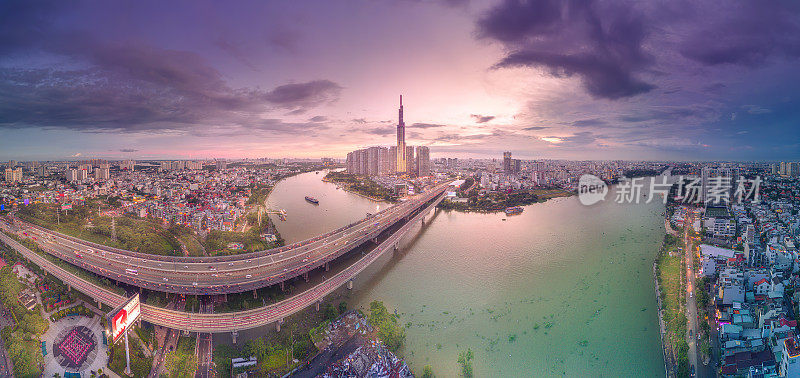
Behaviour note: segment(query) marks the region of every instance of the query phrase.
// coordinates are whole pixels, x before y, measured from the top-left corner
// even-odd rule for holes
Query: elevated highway
[[[401,226],[382,240],[379,244],[350,266],[310,289],[282,301],[264,307],[232,313],[192,313],[165,309],[145,304],[141,306],[143,319],[154,324],[185,331],[207,333],[216,333],[231,332],[258,327],[274,323],[281,324],[284,318],[320,301],[327,295],[348,282],[383,255],[387,251],[395,250],[401,238],[419,221],[424,219],[444,197],[443,192],[426,202],[425,207],[417,211]],[[59,266],[38,253],[32,251],[5,234],[0,232],[0,240],[20,253],[31,262],[39,266],[71,287],[84,293],[102,303],[115,307],[123,303],[124,297],[75,275]]]
[[[201,295],[221,294],[241,292],[278,284],[295,277],[306,275],[309,271],[319,268],[327,268],[329,263],[344,254],[370,241],[374,241],[397,228],[431,203],[439,199],[448,186],[448,182],[435,186],[420,194],[352,224],[319,236],[283,247],[262,251],[235,255],[212,257],[186,257],[151,255],[109,247],[63,234],[13,218],[8,222],[0,222],[0,227],[11,232],[26,232],[35,239],[40,247],[48,253],[72,264],[110,279],[143,288],[164,292]]]

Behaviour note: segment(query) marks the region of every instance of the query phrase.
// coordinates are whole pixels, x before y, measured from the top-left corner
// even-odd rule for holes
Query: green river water
[[[659,201],[649,204],[617,204],[609,200],[589,207],[581,205],[575,196],[527,206],[522,214],[513,216],[438,211],[432,220],[404,238],[401,252],[386,257],[359,276],[348,303],[367,310],[370,300],[382,300],[390,310],[396,309],[407,335],[403,354],[414,371],[421,372],[423,365],[430,364],[438,376],[458,376],[457,354],[470,348],[475,356],[473,364],[476,377],[524,376],[664,376],[664,365],[659,338],[652,263],[663,237],[663,206]],[[386,206],[341,190],[320,180],[325,175],[311,172],[280,181],[268,200],[270,207],[288,210],[288,221],[274,221],[288,244],[345,225]],[[317,207],[302,198],[308,194],[321,200]]]

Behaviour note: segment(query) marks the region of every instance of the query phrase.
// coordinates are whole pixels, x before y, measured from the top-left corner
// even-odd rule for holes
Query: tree
[[[470,347],[466,352],[459,352],[458,362],[462,368],[462,375],[465,377],[473,377],[473,369],[471,360],[474,358],[473,352],[472,352]]]
[[[370,303],[370,314],[368,318],[369,324],[376,328],[380,339],[390,350],[397,351],[402,345],[405,339],[404,329],[398,323],[397,316],[389,313],[384,305],[381,301],[374,301]]]
[[[333,320],[337,318],[338,317],[338,313],[336,308],[331,304],[327,304],[324,309],[323,315],[326,320]]]
[[[429,365],[425,365],[423,368],[422,378],[433,378],[435,377],[432,367]]]
[[[339,303],[338,308],[339,313],[341,314],[347,311],[347,303],[344,301],[343,301]]]

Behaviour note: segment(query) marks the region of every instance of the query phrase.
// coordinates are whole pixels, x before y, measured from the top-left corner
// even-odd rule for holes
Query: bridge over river
[[[303,275],[314,269],[326,269],[331,261],[356,248],[364,246],[375,246],[353,264],[308,290],[277,303],[255,309],[229,313],[188,313],[142,304],[142,319],[155,324],[186,331],[209,333],[231,332],[276,323],[280,326],[283,318],[321,301],[324,297],[343,285],[352,285],[352,279],[387,251],[396,249],[400,240],[417,222],[422,221],[444,197],[448,182],[429,189],[425,192],[352,224],[314,238],[276,249],[224,257],[176,257],[149,255],[103,246],[58,233],[14,219],[12,223],[0,222],[0,227],[9,232],[28,232],[46,252],[58,258],[104,277],[147,289],[173,293],[207,295],[241,292],[282,283],[289,279]],[[75,275],[0,232],[0,240],[15,249],[28,259],[70,286],[112,307],[116,307],[125,300],[123,296]]]

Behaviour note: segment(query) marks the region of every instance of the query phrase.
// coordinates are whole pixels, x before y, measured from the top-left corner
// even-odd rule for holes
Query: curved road
[[[418,221],[431,212],[442,199],[443,195],[434,198],[429,205],[415,215],[399,229],[356,262],[318,285],[295,296],[265,307],[230,313],[190,313],[165,309],[145,304],[141,305],[143,319],[154,324],[185,331],[211,333],[230,332],[258,327],[280,321],[284,318],[301,310],[306,307],[319,301],[342,285],[351,280],[388,250],[392,250],[399,242],[400,238]],[[32,251],[3,233],[0,233],[0,240],[16,250],[32,262],[38,265],[72,287],[114,308],[124,302],[126,298],[74,275],[37,253]]]
[[[276,284],[307,273],[326,264],[369,240],[377,238],[381,233],[410,215],[442,193],[450,182],[439,185],[406,201],[387,208],[360,221],[325,234],[287,246],[259,252],[217,257],[176,257],[144,254],[105,246],[55,232],[14,218],[15,225],[22,225],[22,230],[8,223],[0,222],[0,227],[11,232],[26,232],[28,237],[32,237],[48,253],[72,264],[105,277],[139,287],[164,292],[205,295],[242,292]]]

